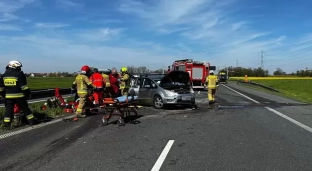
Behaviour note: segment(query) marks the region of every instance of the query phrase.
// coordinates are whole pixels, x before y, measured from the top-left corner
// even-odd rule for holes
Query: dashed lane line
[[[169,141],[162,152],[158,159],[153,167],[151,171],[159,171],[168,154],[174,142],[174,140],[169,140]]]
[[[312,128],[297,121],[276,110],[269,107],[263,107],[266,109],[283,118],[289,121],[306,130],[312,133]],[[257,101],[237,91],[225,85],[221,85],[236,93],[255,103],[259,104],[261,103]]]

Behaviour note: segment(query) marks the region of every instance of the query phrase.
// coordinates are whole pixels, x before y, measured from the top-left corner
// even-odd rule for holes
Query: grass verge
[[[35,103],[29,104],[29,106],[33,112],[38,122],[38,123],[47,122],[60,117],[63,113],[63,109],[61,108],[55,108],[43,110],[41,110],[41,108],[44,104],[46,102],[37,102],[39,103]],[[0,109],[0,120],[1,118],[0,125],[0,131],[3,130],[3,120],[5,109],[6,108],[2,107]],[[18,127],[17,122],[15,121],[13,121],[13,127]],[[72,97],[70,97],[66,99],[69,101],[73,101],[75,99]]]
[[[59,88],[67,88],[71,87],[71,86],[75,79],[74,77],[28,77],[27,79],[28,85],[31,90],[42,89],[46,89],[58,87]]]
[[[282,93],[277,93],[257,86],[246,84],[239,84],[242,85],[247,86],[251,88],[263,91],[265,91],[272,94],[278,95],[306,103],[312,103],[312,88],[311,90],[312,84],[312,80],[310,79],[297,79],[293,80],[289,79],[273,79],[271,80],[254,80],[252,81],[266,86],[267,86],[271,87],[281,92]]]

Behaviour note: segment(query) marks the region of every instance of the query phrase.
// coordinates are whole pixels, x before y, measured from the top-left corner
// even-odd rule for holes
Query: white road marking
[[[225,85],[221,84],[223,86],[238,94],[248,99],[249,100],[253,101],[255,103],[259,104],[261,103],[257,101],[239,92]]]
[[[275,110],[269,107],[263,107],[266,109],[289,121],[306,130],[312,133],[312,128],[297,121],[287,116],[282,113]],[[237,91],[236,91],[229,87],[224,85],[221,85],[240,95],[258,104],[259,104],[261,103],[257,101]]]
[[[162,165],[170,150],[174,142],[174,140],[169,140],[169,141],[164,149],[156,162],[151,171],[159,171]]]
[[[44,123],[30,127],[22,129],[15,131],[0,135],[0,139],[3,139],[16,135],[36,129],[52,124],[59,122],[63,120],[63,118],[59,118],[61,119],[57,119],[46,123]],[[74,115],[66,117],[67,118],[72,118],[76,116],[77,115]]]
[[[265,107],[265,108],[274,113],[291,122],[310,132],[312,133],[312,128],[309,127],[289,117],[269,107]]]

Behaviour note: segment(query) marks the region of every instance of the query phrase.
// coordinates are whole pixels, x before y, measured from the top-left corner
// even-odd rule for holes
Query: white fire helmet
[[[17,68],[22,67],[22,63],[18,61],[14,60],[12,62],[11,60],[8,64],[9,69],[10,68],[15,68],[13,69]]]

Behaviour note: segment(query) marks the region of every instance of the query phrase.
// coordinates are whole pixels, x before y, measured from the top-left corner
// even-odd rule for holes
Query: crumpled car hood
[[[188,72],[180,71],[172,71],[163,77],[159,84],[159,86],[164,87],[174,87],[189,88],[190,86],[190,77]]]

